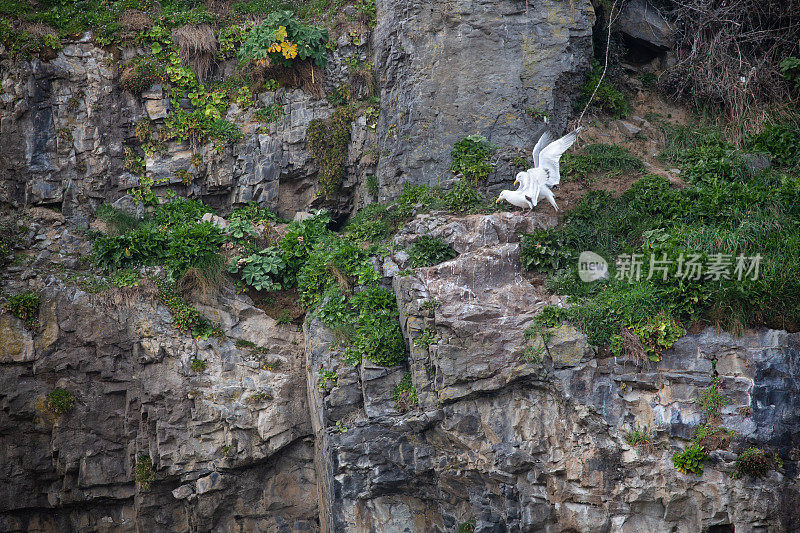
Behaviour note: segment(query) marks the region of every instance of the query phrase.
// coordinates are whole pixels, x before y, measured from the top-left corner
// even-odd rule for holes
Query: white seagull
[[[547,131],[541,136],[533,150],[533,156],[534,166],[526,171],[518,173],[514,183],[520,185],[515,191],[503,190],[496,201],[506,200],[513,205],[531,211],[541,199],[547,199],[557,212],[559,210],[550,187],[560,184],[560,170],[559,166],[560,158],[563,154],[575,141],[582,128],[578,128],[572,132],[555,141],[551,142],[552,136]]]

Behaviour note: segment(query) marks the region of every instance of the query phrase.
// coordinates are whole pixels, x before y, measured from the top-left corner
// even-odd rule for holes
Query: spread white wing
[[[532,154],[533,160],[533,164],[534,168],[539,167],[539,160],[541,151],[550,143],[552,142],[552,136],[549,131],[545,131],[541,136],[537,142],[533,150]]]
[[[560,158],[564,152],[572,146],[582,128],[577,129],[544,147],[539,154],[539,163],[538,168],[546,172],[545,184],[549,186],[560,184],[560,173],[559,164]]]
[[[534,168],[528,170],[528,183],[525,192],[526,196],[531,197],[531,203],[536,206],[540,197],[541,189],[545,184],[547,174],[541,168]]]

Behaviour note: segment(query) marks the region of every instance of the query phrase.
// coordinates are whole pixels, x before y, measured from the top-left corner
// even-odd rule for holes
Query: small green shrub
[[[762,132],[748,139],[748,147],[755,151],[768,153],[776,165],[786,168],[791,168],[800,165],[800,127],[795,124],[783,123],[785,124],[766,124]]]
[[[47,395],[45,403],[50,412],[56,415],[62,415],[70,411],[74,407],[75,398],[73,394],[65,389],[58,388],[55,389]]]
[[[152,459],[147,455],[143,454],[138,457],[134,471],[134,477],[141,490],[145,491],[149,491],[154,481],[155,483],[155,472],[154,474]]]
[[[686,331],[677,320],[672,317],[666,315],[662,312],[657,315],[639,323],[628,327],[642,342],[646,350],[648,358],[654,362],[660,361],[662,356],[663,350],[672,346],[681,336],[685,335]]]
[[[474,533],[476,526],[476,518],[472,518],[460,524],[459,525],[455,533]]]
[[[39,327],[39,323],[38,318],[40,302],[40,296],[31,290],[9,297],[5,305],[6,312],[22,320],[27,328],[34,330]]]
[[[408,252],[409,258],[409,264],[412,268],[427,267],[433,266],[445,261],[455,258],[457,254],[452,248],[439,237],[431,237],[423,235],[419,237],[417,241],[412,244]]]
[[[325,120],[315,119],[310,122],[307,131],[308,146],[319,169],[319,180],[325,197],[329,199],[336,195],[347,174],[347,161],[353,117],[352,111],[347,107],[338,107],[330,118]]]
[[[227,217],[229,221],[244,221],[256,224],[265,221],[277,221],[278,217],[267,208],[259,205],[255,202],[252,201],[247,204],[233,209]]]
[[[724,406],[730,404],[732,401],[721,393],[721,383],[718,377],[713,378],[710,386],[701,390],[700,397],[698,402],[705,413],[708,420],[718,420],[721,415],[721,411]]]
[[[451,153],[452,160],[451,171],[455,174],[460,174],[474,186],[480,186],[484,185],[488,176],[492,171],[494,167],[490,161],[490,157],[495,148],[486,138],[480,135],[471,135],[456,143]]]
[[[641,172],[645,167],[641,160],[634,156],[625,148],[617,145],[595,144],[589,144],[581,149],[580,152],[567,154],[562,158],[560,170],[563,177],[586,179],[591,175],[602,174],[609,176],[619,175],[624,172]]]
[[[533,233],[523,235],[521,245],[521,258],[522,266],[528,271],[534,270],[547,273],[552,273],[565,267],[571,262],[575,260],[565,241],[563,233],[550,230],[534,230]]]
[[[190,368],[195,372],[201,372],[207,369],[207,361],[197,358],[193,358],[190,364]]]
[[[120,85],[122,89],[127,91],[134,95],[138,95],[147,90],[153,85],[165,81],[165,70],[163,65],[157,58],[150,56],[136,56],[125,65],[120,76]]]
[[[602,64],[595,60],[591,71],[586,82],[580,88],[580,96],[575,102],[573,106],[576,112],[580,112],[585,107],[596,87],[598,87],[590,106],[600,109],[605,112],[619,118],[624,118],[628,116],[632,110],[631,105],[627,97],[610,82],[608,76],[601,79],[603,68]]]
[[[435,298],[430,298],[421,304],[421,309],[425,310],[434,311],[440,307],[441,303]]]
[[[731,473],[731,477],[735,478],[739,478],[745,475],[755,478],[761,478],[768,474],[770,470],[782,467],[782,460],[773,452],[768,452],[755,447],[749,447],[736,458],[735,465],[735,470]]]
[[[674,466],[677,470],[685,474],[690,474],[702,475],[705,461],[710,457],[705,451],[704,447],[696,444],[688,445],[682,452],[675,453],[672,458]]]
[[[419,402],[418,400],[417,391],[412,382],[412,378],[411,373],[406,373],[395,388],[394,391],[395,406],[397,410],[402,412],[407,411],[417,406]]]
[[[481,207],[484,203],[484,198],[469,179],[460,179],[449,189],[445,191],[441,199],[441,205],[449,211],[456,213],[466,213]]]
[[[414,345],[420,347],[424,347],[428,348],[433,344],[437,343],[435,330],[431,329],[426,329],[416,338],[414,340]]]
[[[277,121],[283,117],[285,113],[284,108],[284,103],[282,97],[279,100],[260,109],[255,112],[254,117],[260,122],[272,123]]]

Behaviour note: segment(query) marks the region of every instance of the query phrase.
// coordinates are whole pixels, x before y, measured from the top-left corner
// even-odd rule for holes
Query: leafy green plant
[[[33,330],[38,329],[39,325],[38,317],[40,302],[40,296],[36,292],[30,291],[26,291],[10,297],[9,297],[5,305],[5,311],[21,320],[27,328]]]
[[[234,221],[239,220],[254,223],[258,223],[264,221],[276,221],[278,217],[267,208],[259,205],[255,202],[252,201],[247,204],[233,209],[228,216],[228,221]]]
[[[142,454],[138,457],[134,470],[134,477],[136,482],[143,491],[149,491],[152,485],[155,481],[155,473],[154,473],[152,460],[148,455]]]
[[[429,298],[421,305],[421,309],[430,311],[434,311],[440,307],[441,303],[435,298]]]
[[[328,34],[327,30],[319,27],[306,25],[298,21],[290,11],[276,11],[268,15],[261,24],[255,27],[249,32],[238,54],[241,59],[263,62],[268,61],[285,66],[291,66],[294,59],[303,60],[309,59],[319,66],[324,66],[327,60],[327,50]]]
[[[657,315],[629,327],[629,330],[633,332],[642,342],[646,350],[648,358],[654,362],[660,361],[662,356],[663,350],[672,346],[676,340],[685,334],[686,330],[682,327],[678,321],[662,312]]]
[[[438,342],[436,338],[436,333],[434,329],[426,329],[416,338],[414,340],[414,345],[419,347],[423,347],[427,348],[434,344]]]
[[[197,358],[193,358],[190,364],[190,368],[195,372],[201,372],[207,369],[207,361]]]
[[[310,122],[307,131],[308,146],[319,168],[319,181],[325,197],[329,199],[335,196],[346,176],[348,151],[351,134],[351,124],[353,120],[352,111],[346,107],[338,107],[329,119],[315,119]]]
[[[800,128],[797,124],[785,123],[766,124],[762,132],[751,137],[747,143],[751,149],[769,154],[776,165],[787,168],[797,167],[800,163]]]
[[[455,533],[474,533],[476,526],[476,518],[472,518],[460,524],[459,525]]]
[[[457,254],[452,248],[439,237],[431,237],[424,235],[418,238],[411,246],[408,251],[409,259],[409,264],[412,268],[427,267],[433,266],[442,262],[455,258]]]
[[[488,176],[494,168],[490,160],[491,154],[496,148],[481,135],[471,135],[456,143],[451,153],[452,160],[451,171],[455,174],[460,174],[474,186],[480,186],[484,184]]]
[[[45,401],[46,406],[50,412],[56,415],[63,415],[70,411],[73,407],[75,402],[75,398],[73,394],[67,390],[62,388],[56,388],[47,395]]]
[[[234,274],[240,272],[244,282],[256,290],[272,291],[281,289],[280,280],[286,266],[279,249],[275,247],[269,247],[244,258],[235,258],[229,265],[228,271]]]
[[[567,264],[575,259],[569,249],[561,232],[549,230],[535,230],[530,234],[523,235],[521,241],[521,260],[523,267],[527,270],[534,270],[552,273],[567,266]]]
[[[675,468],[679,471],[685,474],[690,474],[702,475],[705,461],[709,458],[703,446],[695,444],[691,444],[682,451],[674,454],[672,459]]]
[[[484,202],[483,196],[469,180],[465,179],[460,179],[451,186],[443,195],[440,202],[441,206],[454,213],[463,213],[472,211],[483,206]]]
[[[783,59],[779,66],[784,77],[795,84],[796,89],[800,90],[800,58],[792,56]]]
[[[417,391],[413,384],[411,373],[406,373],[395,388],[394,391],[395,406],[397,410],[402,412],[407,411],[417,406],[419,402],[418,400]]]
[[[319,390],[326,390],[330,384],[330,388],[334,388],[338,386],[338,377],[336,371],[328,370],[324,369],[324,368],[321,364],[318,371],[319,380],[318,385]]]
[[[230,221],[227,229],[228,235],[237,240],[241,240],[256,236],[258,236],[258,233],[251,222],[237,218]]]

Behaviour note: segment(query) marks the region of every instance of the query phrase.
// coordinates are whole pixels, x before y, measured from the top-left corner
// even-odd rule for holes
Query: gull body
[[[540,138],[532,152],[534,166],[526,171],[517,173],[514,185],[520,184],[516,191],[503,190],[496,201],[505,200],[515,206],[532,210],[541,199],[547,199],[557,212],[558,210],[551,187],[560,184],[560,157],[575,141],[582,128],[578,128],[572,132],[552,142],[549,132],[545,132]]]

